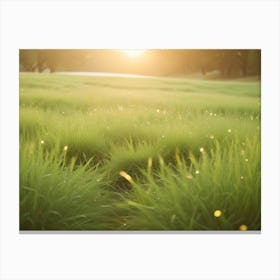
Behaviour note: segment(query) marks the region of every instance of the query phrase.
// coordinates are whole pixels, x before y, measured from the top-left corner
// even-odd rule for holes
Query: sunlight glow
[[[151,169],[152,165],[152,159],[153,158],[149,157],[148,162],[148,169]]]
[[[120,171],[119,174],[119,175],[125,179],[130,182],[132,182],[132,177],[124,171]]]
[[[239,230],[243,231],[247,231],[248,230],[248,226],[244,224],[242,224],[241,226],[240,224]]]
[[[137,58],[141,56],[143,53],[144,55],[145,50],[122,50],[122,52],[123,52],[131,58]]]
[[[220,210],[215,210],[213,214],[215,217],[220,217],[222,215],[222,211]]]

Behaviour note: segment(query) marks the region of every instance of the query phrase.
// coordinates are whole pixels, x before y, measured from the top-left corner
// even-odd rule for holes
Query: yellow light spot
[[[43,144],[45,143],[44,140],[41,140],[40,143]]]
[[[202,146],[200,149],[201,154],[202,153],[204,152],[204,148]]]
[[[222,211],[220,210],[215,210],[213,214],[215,217],[220,217],[222,215]]]
[[[248,158],[246,158],[245,161],[248,162]]]
[[[153,158],[149,157],[148,162],[148,168],[149,170],[152,166],[152,159]]]
[[[239,178],[242,180],[245,178],[242,176]]]
[[[64,146],[63,150],[66,152],[68,150],[68,146],[66,146],[68,145]]]
[[[119,175],[127,180],[127,181],[132,182],[133,181],[131,176],[124,171],[120,171]]]
[[[248,230],[248,226],[244,224],[242,224],[241,226],[240,224],[239,230],[244,231]]]
[[[214,139],[214,135],[210,135],[209,139],[210,137],[210,139]]]
[[[198,175],[200,173],[199,170],[196,170],[195,173],[196,174]]]
[[[190,180],[194,177],[191,175],[187,175],[186,178]]]
[[[160,109],[157,109],[157,113],[161,112],[160,111]]]
[[[231,129],[228,129],[228,133],[231,133],[232,132]]]

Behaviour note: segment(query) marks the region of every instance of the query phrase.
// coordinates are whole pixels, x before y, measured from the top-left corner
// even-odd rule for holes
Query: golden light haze
[[[253,76],[260,77],[260,60],[261,54],[260,50],[251,49],[199,49],[197,50],[185,49],[86,49],[24,49],[20,51],[20,71],[27,72],[42,72],[46,71],[53,72],[98,72],[123,73],[158,76],[179,76],[196,75],[196,77],[204,77],[209,76],[216,79],[228,79],[240,77]]]
[[[147,50],[130,49],[126,50],[120,50],[124,53],[131,58],[135,58],[139,57],[144,54],[144,52]]]

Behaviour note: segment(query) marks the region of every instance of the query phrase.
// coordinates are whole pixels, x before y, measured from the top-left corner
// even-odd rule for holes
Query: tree
[[[20,69],[24,71],[29,71],[33,72],[36,71],[37,65],[37,55],[36,51],[32,50],[24,50],[24,49],[19,51],[19,57]]]
[[[247,76],[248,68],[248,58],[249,50],[248,50],[244,49],[246,50],[241,50],[237,51],[238,56],[239,60],[240,68],[241,68],[242,76],[245,77]]]

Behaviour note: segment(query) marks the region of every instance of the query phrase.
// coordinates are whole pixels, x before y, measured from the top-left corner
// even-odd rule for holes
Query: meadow
[[[261,230],[261,204],[260,81],[247,80],[215,81],[174,78],[139,78],[68,76],[49,74],[26,74],[20,73],[20,230],[248,230]]]

